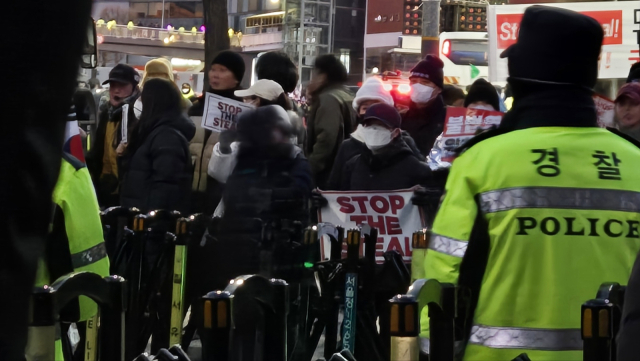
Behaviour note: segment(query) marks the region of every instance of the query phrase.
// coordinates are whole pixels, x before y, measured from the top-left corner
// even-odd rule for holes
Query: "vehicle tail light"
[[[443,42],[442,49],[442,54],[448,57],[450,55],[451,49],[451,44],[450,40],[446,40]]]
[[[404,94],[409,94],[411,91],[411,86],[407,84],[400,84],[397,89],[399,93]]]

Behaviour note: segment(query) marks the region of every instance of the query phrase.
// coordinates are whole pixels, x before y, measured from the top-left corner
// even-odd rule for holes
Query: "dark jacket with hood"
[[[353,96],[342,85],[331,85],[317,91],[313,96],[307,124],[307,134],[306,153],[308,157],[314,179],[317,187],[324,189],[334,163],[339,148],[343,140],[348,139],[349,135],[355,130],[355,113],[352,107]]]
[[[189,142],[195,134],[195,126],[186,116],[178,115],[160,118],[139,145],[134,149],[127,149],[123,162],[124,173],[120,195],[122,207],[137,207],[144,213],[155,209],[176,210],[188,215],[190,211],[191,169],[191,157],[189,151]]]
[[[428,155],[433,146],[437,137],[443,132],[446,113],[446,107],[442,95],[438,95],[424,108],[418,108],[413,102],[407,111],[402,116],[402,124],[401,128],[409,133],[414,140],[418,148],[424,157]]]
[[[297,220],[306,223],[309,217],[307,204],[313,185],[309,164],[299,147],[289,144],[279,144],[270,146],[248,147],[240,146],[237,165],[228,179],[224,194],[225,219],[260,218],[266,222],[273,220]]]
[[[432,173],[429,167],[424,162],[417,159],[408,145],[402,138],[395,138],[390,144],[375,154],[367,150],[349,160],[345,165],[337,182],[339,186],[338,190],[347,191],[374,190],[390,190],[407,189],[417,185],[427,184],[431,181]]]
[[[369,151],[360,135],[356,132],[352,133],[350,138],[342,142],[334,163],[326,188],[328,190],[334,190],[339,189],[340,185],[341,174],[346,163],[354,157]],[[425,158],[420,152],[411,136],[404,130],[401,134],[403,140],[411,150],[416,159],[422,162],[426,161]]]
[[[215,210],[221,199],[224,188],[224,184],[218,182],[207,174],[208,165],[215,145],[218,141],[220,133],[215,132],[202,128],[201,121],[204,111],[205,96],[203,95],[194,101],[193,106],[189,109],[188,114],[191,118],[196,128],[196,133],[189,145],[193,167],[192,196],[192,206],[193,212],[212,214]],[[243,100],[234,95],[234,91],[242,89],[240,88],[221,91],[208,91],[214,94],[227,98],[239,101]]]
[[[121,131],[120,124],[122,117],[123,106],[113,108],[108,101],[103,106],[100,111],[97,127],[93,136],[91,148],[87,155],[86,159],[87,167],[91,175],[100,205],[104,207],[117,206],[117,197],[113,200],[112,193],[117,190],[122,176],[120,170],[117,174],[120,179],[107,177],[102,177],[104,151],[107,123],[112,121],[117,123],[116,139],[111,140],[114,150],[120,144],[123,135]],[[124,103],[129,104],[128,117],[128,134],[131,135],[137,123],[133,105],[141,93],[136,90],[133,95],[126,99]],[[118,159],[118,169],[121,165],[120,159]]]

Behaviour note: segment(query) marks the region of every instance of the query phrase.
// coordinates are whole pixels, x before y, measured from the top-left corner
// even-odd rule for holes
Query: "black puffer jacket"
[[[307,204],[313,185],[310,166],[300,149],[290,144],[282,144],[274,146],[249,148],[240,148],[238,156],[238,162],[227,182],[223,197],[225,209],[224,219],[260,218],[264,221],[288,219],[301,221],[305,224],[308,220],[308,209]]]
[[[414,140],[418,148],[424,157],[428,155],[434,144],[436,139],[443,131],[446,114],[446,107],[442,95],[438,95],[426,108],[418,109],[413,102],[408,111],[402,115],[402,124],[401,128],[409,133]]]
[[[368,151],[363,139],[360,139],[357,131],[352,134],[350,139],[343,141],[337,154],[331,174],[327,183],[326,190],[334,190],[339,189],[340,185],[341,173],[346,163],[354,157]],[[404,130],[401,134],[402,138],[418,160],[424,163],[425,159],[420,152],[411,136]]]
[[[354,157],[345,164],[339,182],[339,190],[347,191],[366,190],[394,190],[411,188],[416,185],[423,185],[431,183],[432,173],[429,167],[414,156],[410,148],[402,138],[396,138],[379,153],[374,154],[368,149],[359,155]]]
[[[125,207],[136,207],[145,212],[157,209],[174,210],[186,213],[190,212],[189,205],[192,175],[191,158],[189,151],[189,142],[195,133],[195,127],[192,121],[185,116],[179,115],[159,119],[138,148],[127,155],[123,161],[124,174],[121,189],[121,205]]]

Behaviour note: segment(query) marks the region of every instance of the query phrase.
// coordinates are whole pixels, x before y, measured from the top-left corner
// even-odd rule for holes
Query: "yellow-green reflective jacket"
[[[478,297],[464,360],[510,360],[525,351],[532,360],[582,360],[580,307],[582,303],[594,297],[600,284],[604,282],[627,283],[640,243],[640,149],[629,141],[604,129],[592,127],[535,127],[502,134],[477,143],[454,161],[447,183],[445,195],[433,226],[433,234],[424,263],[426,277],[470,286]],[[422,336],[428,336],[428,321],[426,307],[421,318]]]

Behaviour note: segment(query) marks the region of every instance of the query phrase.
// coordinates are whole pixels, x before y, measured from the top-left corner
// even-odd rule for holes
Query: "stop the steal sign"
[[[603,28],[604,34],[603,45],[619,45],[623,43],[622,30],[622,10],[607,10],[605,11],[580,11],[581,14],[589,16],[593,18],[600,23]],[[511,45],[516,43],[518,36],[520,25],[523,15],[522,13],[516,13],[512,14],[496,14],[496,25],[498,49],[505,49]]]
[[[252,105],[226,98],[210,93],[206,93],[205,99],[204,112],[202,119],[202,127],[216,132],[220,132],[231,129],[235,129],[238,119],[243,112],[248,111],[255,108]]]
[[[319,211],[319,222],[331,223],[336,226],[341,226],[347,230],[365,224],[378,229],[379,235],[376,245],[376,261],[381,264],[384,260],[383,255],[386,251],[396,250],[402,255],[405,263],[411,262],[412,247],[411,242],[412,234],[424,227],[424,219],[420,209],[411,203],[411,199],[414,193],[414,188],[396,191],[354,192],[320,191],[329,203]]]

